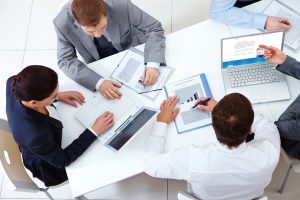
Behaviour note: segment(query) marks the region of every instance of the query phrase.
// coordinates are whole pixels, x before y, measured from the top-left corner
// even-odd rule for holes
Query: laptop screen
[[[222,61],[222,68],[226,68],[235,66],[239,65],[255,63],[260,62],[266,62],[266,61],[263,55],[263,51],[258,49],[260,44],[277,47],[277,48],[282,49],[284,34],[282,30],[278,32],[273,32],[256,34],[237,37],[229,38],[222,39],[221,43]]]

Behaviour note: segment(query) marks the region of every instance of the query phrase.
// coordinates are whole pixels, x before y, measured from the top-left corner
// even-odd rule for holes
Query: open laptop
[[[100,115],[106,111],[113,112],[115,125],[104,134],[100,136],[98,136],[98,140],[103,144],[112,150],[117,151],[124,147],[127,142],[131,140],[137,135],[139,131],[157,112],[155,109],[149,108],[144,107],[140,100],[130,91],[124,87],[119,90],[123,93],[121,99],[109,100],[105,99],[98,91],[81,107],[80,107],[75,115],[76,119],[81,123],[87,128],[90,129],[95,121]]]
[[[260,44],[277,47],[277,48],[282,49],[284,37],[284,31],[278,31],[276,32],[272,32],[241,36],[237,37],[227,38],[221,40],[221,60],[223,80],[226,94],[233,93],[240,93],[246,96],[253,104],[274,101],[290,99],[290,95],[285,75],[275,69],[276,66],[265,59],[263,55],[263,51],[258,48]]]

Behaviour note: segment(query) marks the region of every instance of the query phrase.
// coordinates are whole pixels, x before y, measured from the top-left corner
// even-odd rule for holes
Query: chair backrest
[[[39,188],[31,179],[26,172],[22,161],[21,154],[18,147],[13,137],[9,128],[7,120],[0,119],[0,164],[0,169],[9,183],[13,187],[10,189],[21,191],[34,192],[38,192]]]

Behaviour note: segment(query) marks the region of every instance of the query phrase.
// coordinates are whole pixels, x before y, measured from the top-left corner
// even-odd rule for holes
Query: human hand
[[[122,95],[118,90],[118,88],[121,88],[121,85],[118,83],[114,81],[110,80],[104,80],[100,86],[99,89],[100,93],[107,99],[120,99]]]
[[[179,112],[179,108],[174,109],[179,100],[176,96],[175,96],[163,101],[160,107],[160,112],[157,117],[157,121],[159,122],[163,122],[167,124],[171,123],[176,117],[177,116]]]
[[[264,57],[272,63],[275,64],[283,64],[286,59],[287,56],[280,50],[278,48],[270,46],[263,45],[259,45],[259,48],[263,50],[264,50]]]
[[[57,98],[58,100],[73,106],[76,107],[77,107],[77,104],[73,101],[77,101],[81,106],[85,101],[85,98],[84,97],[80,92],[74,91],[68,91],[64,92],[59,92]]]
[[[285,30],[289,30],[291,27],[292,26],[290,21],[286,18],[282,18],[273,16],[268,16],[265,24],[265,29],[268,31]]]
[[[205,104],[203,105],[198,105],[196,108],[196,109],[209,112],[213,112],[212,111],[217,104],[218,102],[212,98]],[[202,97],[198,99],[195,103],[196,104],[200,102],[205,100],[208,97]]]
[[[98,117],[94,123],[91,128],[98,136],[104,133],[111,128],[114,124],[114,122],[113,113],[107,111]]]
[[[147,85],[151,85],[155,83],[158,79],[159,75],[159,70],[156,68],[151,67],[147,67],[145,71],[145,77],[143,77],[143,84]]]

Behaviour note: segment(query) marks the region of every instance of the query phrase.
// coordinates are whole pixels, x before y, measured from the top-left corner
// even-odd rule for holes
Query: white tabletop
[[[214,98],[219,100],[225,95],[224,88],[221,76],[220,39],[240,34],[247,34],[251,31],[255,32],[256,30],[233,27],[218,23],[211,20],[207,20],[200,23],[171,34],[167,36],[166,45],[166,60],[168,65],[177,69],[168,82],[173,82],[196,74],[205,73],[207,77]],[[107,185],[127,178],[137,174],[143,171],[141,167],[147,155],[145,151],[146,140],[151,131],[154,121],[143,128],[138,136],[123,149],[116,153],[102,145],[97,141],[92,144],[85,153],[69,166],[66,168],[73,196],[78,196]],[[182,134],[177,134],[174,124],[169,125],[166,149],[168,150],[189,144],[198,144],[216,141],[215,135],[211,126],[206,127]],[[84,128],[74,117],[76,109],[70,106],[59,104],[58,109],[64,126],[63,139],[63,148],[71,143],[74,139],[80,135]],[[125,52],[123,52],[89,64],[90,68],[104,77],[108,77],[120,61]],[[254,109],[264,114],[272,120],[278,119],[277,118],[291,101],[273,103],[256,105],[255,104]],[[64,80],[64,85],[61,86],[62,90],[77,90],[83,93],[87,99],[92,93],[71,80]],[[153,102],[145,98],[141,98],[146,106],[158,108],[162,100],[166,98],[165,94],[161,92],[157,99]],[[293,88],[291,92],[294,99],[299,92]],[[290,85],[295,82],[300,83],[292,79],[288,79]],[[265,0],[264,3],[269,0]]]

